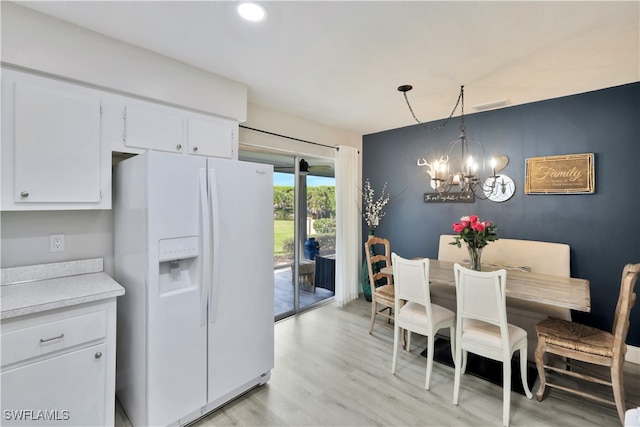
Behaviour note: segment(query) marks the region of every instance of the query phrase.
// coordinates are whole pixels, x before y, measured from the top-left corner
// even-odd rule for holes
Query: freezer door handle
[[[203,168],[200,172],[199,182],[202,229],[202,240],[201,263],[202,267],[200,291],[200,301],[201,327],[207,324],[207,304],[209,296],[209,289],[211,278],[211,270],[209,256],[209,250],[206,250],[211,247],[211,232],[209,220],[210,214],[209,202],[207,184],[207,170]]]
[[[219,208],[216,173],[215,169],[209,169],[209,191],[211,207],[210,216],[212,234],[211,279],[211,284],[209,300],[209,323],[216,323],[218,306],[220,282],[219,275],[220,258],[219,243],[220,239]]]

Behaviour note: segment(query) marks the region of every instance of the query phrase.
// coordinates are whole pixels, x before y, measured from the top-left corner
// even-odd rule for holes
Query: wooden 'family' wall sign
[[[590,153],[580,154],[540,157],[526,159],[525,194],[549,194],[594,193],[595,187],[594,154]]]

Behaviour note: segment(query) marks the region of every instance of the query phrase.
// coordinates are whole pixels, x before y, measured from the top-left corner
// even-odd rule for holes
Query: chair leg
[[[455,365],[455,326],[451,326],[450,329],[450,347],[452,358],[452,362],[453,360]]]
[[[402,332],[401,337],[401,345],[403,350],[407,350],[406,333],[408,333],[408,331],[404,329],[401,329]]]
[[[395,374],[396,369],[397,353],[399,337],[401,331],[399,327],[396,322],[396,324],[394,324],[394,342],[393,347],[392,368],[392,374]]]
[[[372,334],[373,329],[375,321],[376,311],[376,304],[375,300],[372,300],[371,305],[371,316],[370,325],[369,334]]]
[[[510,406],[511,384],[511,361],[507,359],[508,360],[503,360],[503,426],[508,427],[509,425]]]
[[[539,386],[536,392],[536,399],[542,402],[546,384],[544,364],[544,356],[546,349],[546,343],[544,337],[538,336],[538,344],[536,348],[535,355],[535,360],[539,378]]]
[[[466,372],[467,360],[468,356],[468,352],[467,351],[463,351],[462,356],[462,361],[461,372],[464,374]]]
[[[455,351],[455,361],[454,363],[455,367],[454,384],[453,405],[458,405],[459,392],[460,384],[462,369],[462,359],[463,357],[462,352],[463,352],[459,345],[457,345]]]
[[[614,363],[611,369],[611,379],[614,397],[615,402],[619,417],[623,425],[625,422],[625,395],[623,381],[623,363],[618,363],[614,359]]]
[[[433,333],[428,336],[427,359],[427,367],[425,385],[425,387],[428,391],[430,387],[430,378],[432,370],[434,354],[434,335]]]
[[[519,350],[521,377],[523,387],[525,394],[528,399],[532,399],[532,394],[529,388],[527,378],[528,373],[527,370],[527,345]]]
[[[410,330],[406,330],[406,335],[405,350],[408,352],[410,352],[411,346],[411,332]]]

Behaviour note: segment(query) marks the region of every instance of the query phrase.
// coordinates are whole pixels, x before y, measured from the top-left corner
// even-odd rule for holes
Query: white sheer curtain
[[[342,307],[352,300],[358,298],[359,244],[360,217],[357,204],[358,196],[358,161],[356,148],[348,146],[340,146],[336,153],[335,164],[336,196],[336,263],[335,294],[334,301],[337,306]]]

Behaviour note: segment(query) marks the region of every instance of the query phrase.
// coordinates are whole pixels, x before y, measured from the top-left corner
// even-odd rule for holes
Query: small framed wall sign
[[[594,193],[595,187],[594,154],[590,153],[540,157],[526,159],[525,194],[583,194]]]
[[[457,193],[453,192],[442,195],[438,193],[424,193],[424,202],[427,203],[474,203],[475,199],[475,195],[471,192],[459,192]]]

